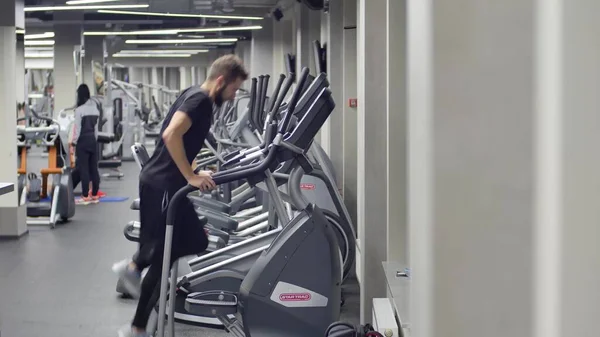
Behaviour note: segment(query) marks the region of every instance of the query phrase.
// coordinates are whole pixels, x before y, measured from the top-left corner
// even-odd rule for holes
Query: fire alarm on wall
[[[348,103],[350,108],[357,108],[357,99],[355,98],[350,98]]]

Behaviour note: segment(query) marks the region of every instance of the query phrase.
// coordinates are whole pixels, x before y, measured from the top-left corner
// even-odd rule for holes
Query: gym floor
[[[3,337],[107,337],[116,336],[116,331],[132,319],[135,309],[135,300],[121,299],[115,292],[116,279],[111,270],[112,263],[130,256],[135,252],[136,245],[124,239],[122,229],[127,222],[138,218],[137,214],[129,209],[130,201],[137,196],[139,168],[132,162],[125,163],[122,170],[126,176],[120,180],[103,179],[101,188],[109,196],[130,198],[126,202],[106,203],[77,207],[75,216],[69,223],[58,225],[54,230],[44,227],[30,227],[28,234],[18,240],[0,241],[0,332]],[[349,281],[344,290],[346,300],[341,319],[352,324],[359,324],[359,296],[356,281]],[[208,337],[227,336],[225,331],[182,324],[178,323],[176,329],[177,337],[204,336]]]

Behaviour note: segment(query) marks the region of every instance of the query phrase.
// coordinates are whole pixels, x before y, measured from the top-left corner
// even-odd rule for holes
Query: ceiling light
[[[138,15],[154,16],[175,17],[196,18],[219,19],[244,20],[263,20],[263,17],[243,16],[233,16],[215,15],[193,14],[164,13],[148,12],[127,11],[107,10],[99,10],[98,12],[102,13],[113,14]]]
[[[118,53],[111,56],[115,57],[119,57],[123,58],[128,57],[128,58],[143,57],[153,57],[172,58],[176,58],[174,57],[180,58],[187,57],[191,57],[191,54],[156,54],[148,53],[144,54],[138,53],[140,54],[126,53],[124,54]]]
[[[31,41],[24,41],[24,45],[27,46],[52,46],[56,43],[55,42],[54,40],[35,40]]]
[[[28,98],[33,99],[37,99],[45,97],[42,95],[44,94],[38,93],[29,93],[28,96]]]
[[[204,32],[212,32],[229,31],[252,30],[259,30],[263,28],[262,26],[232,26],[230,27],[212,27],[200,28],[178,29],[178,33],[183,33]]]
[[[26,47],[25,50],[25,52],[36,51],[51,51],[51,53],[54,49],[54,47]]]
[[[73,0],[65,2],[68,5],[78,5],[87,4],[100,3],[113,2],[122,1],[120,0]]]
[[[103,5],[81,6],[43,6],[25,7],[24,10],[26,12],[49,11],[58,11],[79,10],[87,10],[110,9],[117,9],[122,8],[126,9],[131,8],[147,8],[150,6],[147,4],[142,4],[140,5]]]
[[[23,29],[16,29],[16,34],[25,34],[25,30]]]
[[[133,50],[123,50],[119,51],[119,54],[140,54],[138,53],[145,54],[175,54],[179,53],[190,54],[205,53],[209,51],[208,49],[187,50],[183,49],[174,49],[170,50],[166,49],[148,50],[137,50],[131,49]]]
[[[25,58],[52,58],[54,57],[54,53],[52,52],[49,53],[45,52],[47,53],[25,53]]]
[[[143,40],[126,40],[126,44],[175,44],[198,43],[213,43],[236,42],[238,38],[215,38],[213,39],[163,39],[165,40],[160,39],[156,39],[152,40],[153,39]]]
[[[213,27],[191,28],[175,28],[160,30],[144,30],[124,32],[120,31],[107,32],[97,31],[84,32],[84,36],[122,36],[145,35],[173,35],[181,33],[209,32],[232,31],[253,30],[257,30],[262,29],[262,26],[233,26],[229,27]]]
[[[54,38],[55,36],[54,32],[44,32],[46,33],[36,34],[29,34],[24,36],[24,37],[26,40],[39,39],[50,38]]]
[[[159,30],[139,31],[135,31],[125,32],[121,31],[105,32],[96,31],[88,32],[84,32],[84,36],[120,36],[143,35],[174,35],[178,33],[178,31],[169,29],[170,30]]]

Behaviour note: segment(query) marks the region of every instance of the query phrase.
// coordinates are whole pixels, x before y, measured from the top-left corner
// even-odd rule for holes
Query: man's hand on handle
[[[201,171],[196,174],[191,176],[188,180],[188,184],[198,188],[204,192],[209,191],[217,187],[216,185],[211,176],[212,176],[213,172],[211,171]]]

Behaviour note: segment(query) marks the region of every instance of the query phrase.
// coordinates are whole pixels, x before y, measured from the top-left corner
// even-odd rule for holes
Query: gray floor
[[[0,241],[0,329],[2,337],[108,337],[116,336],[116,330],[131,320],[135,307],[135,301],[120,299],[115,292],[115,278],[110,269],[112,263],[132,254],[136,247],[123,237],[122,230],[125,223],[138,217],[129,207],[130,199],[136,196],[138,171],[134,163],[127,163],[123,169],[126,176],[123,180],[104,180],[101,187],[109,196],[130,197],[128,201],[120,203],[105,203],[77,207],[76,215],[72,221],[53,230],[41,227],[30,228],[29,234],[18,240]],[[354,324],[358,324],[358,290],[354,281],[345,290],[346,304],[343,309],[342,319]],[[177,324],[177,336],[227,336],[224,331]]]

